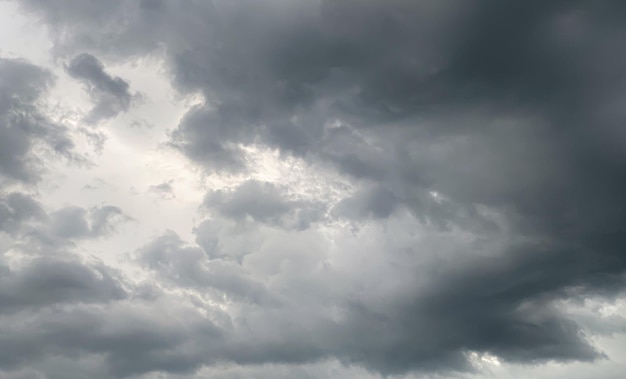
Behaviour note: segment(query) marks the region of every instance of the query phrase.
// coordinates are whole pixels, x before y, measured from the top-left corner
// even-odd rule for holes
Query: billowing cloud
[[[240,184],[237,188],[228,190],[220,190],[209,192],[204,199],[203,206],[210,210],[214,210],[222,216],[238,221],[250,220],[256,222],[300,228],[306,228],[313,222],[322,218],[324,212],[323,205],[310,201],[299,199],[297,195],[288,193],[286,188],[281,188],[269,182],[261,182],[254,180],[249,180]]]
[[[257,280],[247,272],[234,260],[219,259],[215,260],[210,260],[210,254],[198,247],[185,246],[183,241],[174,232],[169,232],[153,241],[139,251],[138,258],[144,266],[156,272],[161,278],[174,283],[176,287],[206,288],[207,289],[214,288],[218,290],[217,295],[233,296],[236,300],[245,299],[255,302],[266,302],[271,301],[271,296],[264,287],[263,283]]]
[[[136,130],[140,133],[164,132],[161,141],[197,167],[204,185],[191,242],[165,225],[139,246],[125,246],[125,272],[137,273],[143,282],[79,260],[45,260],[44,249],[65,249],[77,243],[111,235],[117,220],[127,217],[120,207],[63,206],[52,213],[26,194],[9,193],[0,200],[0,223],[9,241],[1,279],[7,283],[0,302],[9,303],[0,344],[11,343],[17,352],[0,354],[0,366],[8,372],[39,372],[52,378],[52,360],[78,356],[92,377],[124,377],[154,373],[198,377],[205,371],[237,374],[265,367],[301,368],[332,362],[374,375],[468,375],[481,368],[475,358],[532,369],[539,364],[585,362],[594,365],[619,358],[608,355],[596,341],[601,334],[623,335],[622,317],[605,317],[588,308],[593,302],[616,303],[626,286],[626,144],[624,102],[626,93],[624,4],[617,1],[467,1],[401,0],[168,2],[155,0],[75,1],[24,0],[21,6],[48,26],[55,54],[69,61],[67,72],[86,86],[95,106],[87,121],[96,122],[130,110],[129,82],[108,74],[96,55],[111,62],[129,63],[146,56],[164,60],[162,73],[182,96],[202,97],[175,124]],[[73,147],[63,128],[49,121],[36,106],[53,79],[46,71],[21,61],[1,59],[0,110],[0,175],[12,181],[35,183],[42,165],[35,145],[66,154]],[[170,177],[151,178],[149,192],[171,196]],[[13,250],[36,257],[22,267],[11,261]],[[168,203],[184,202],[185,187],[177,185],[177,197]],[[268,152],[264,159],[252,159],[251,151]],[[17,323],[19,312],[28,313],[27,322]],[[173,171],[168,161],[156,164]]]
[[[0,57],[0,180],[4,180],[31,182],[38,178],[42,170],[42,155],[47,151],[53,154],[71,156],[74,144],[67,132],[67,128],[54,122],[42,110],[40,106],[41,98],[48,90],[55,77],[49,72],[24,60],[4,58]]]
[[[96,267],[92,268],[75,261],[60,259],[37,258],[33,261],[14,272],[4,266],[0,278],[2,285],[0,300],[2,312],[21,311],[33,307],[56,305],[72,302],[100,303],[125,297],[125,292],[116,279],[105,267]]]

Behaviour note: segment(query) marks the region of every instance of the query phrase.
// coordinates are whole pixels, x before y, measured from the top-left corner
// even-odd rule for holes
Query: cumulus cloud
[[[112,343],[115,338],[110,335],[97,342],[89,334],[109,333],[101,328],[107,316],[102,313],[103,308],[114,307],[135,296],[142,297],[142,291],[126,281],[120,271],[105,264],[96,257],[84,257],[72,250],[74,238],[93,239],[109,232],[114,219],[124,216],[118,208],[109,206],[94,208],[88,211],[77,207],[64,208],[56,212],[48,213],[42,204],[30,195],[14,192],[0,196],[0,236],[8,236],[0,245],[0,319],[2,324],[1,343],[14,346],[0,353],[1,377],[19,377],[23,375],[37,377],[54,377],[54,366],[43,374],[37,363],[45,364],[48,359],[90,354],[76,347],[87,339],[100,346],[93,349],[105,349],[106,343]]]
[[[115,276],[105,267],[89,267],[78,261],[67,259],[53,259],[41,257],[14,271],[4,266],[0,278],[2,287],[0,298],[2,313],[14,311],[23,311],[30,308],[55,305],[56,306],[72,302],[101,303],[111,300],[124,298],[126,294]]]
[[[390,217],[399,202],[393,193],[387,189],[382,187],[376,188],[370,188],[362,190],[351,196],[340,201],[335,207],[334,212],[339,216],[358,220],[369,217],[382,218]]]
[[[526,367],[545,362],[595,362],[608,357],[593,341],[598,327],[563,310],[562,303],[623,296],[626,274],[626,165],[623,103],[626,97],[624,4],[617,1],[402,1],[214,1],[210,2],[110,1],[24,0],[23,6],[49,25],[57,54],[73,58],[66,70],[85,84],[96,106],[89,116],[94,122],[128,110],[133,96],[126,81],[107,74],[101,62],[86,50],[115,61],[160,53],[174,87],[183,94],[201,94],[205,101],[190,108],[168,135],[168,143],[212,178],[244,178],[233,185],[211,187],[199,205],[205,219],[195,227],[195,244],[169,231],[136,250],[131,263],[145,272],[158,294],[151,297],[125,292],[105,272],[56,263],[49,266],[67,273],[69,292],[52,290],[44,307],[37,296],[26,296],[12,307],[46,308],[9,332],[16,320],[7,315],[0,338],[17,348],[0,356],[0,363],[12,369],[50,370],[44,361],[50,357],[100,357],[93,369],[105,377],[122,377],[156,372],[189,375],[225,362],[237,371],[268,364],[295,367],[328,360],[363,368],[376,375],[428,374],[463,375],[473,371],[472,354],[483,354]],[[35,105],[51,77],[23,61],[0,60],[2,99],[0,135],[0,174],[13,180],[27,181],[37,177],[38,157],[32,153],[34,141],[64,153],[72,146],[60,127],[44,128]],[[69,240],[107,235],[115,218],[124,215],[119,208],[63,208],[45,218],[35,203],[16,194],[0,202],[0,225],[12,237],[26,226]],[[304,194],[291,187],[291,178],[255,179],[246,147],[253,145],[349,181],[351,187],[330,200]],[[32,294],[60,281],[54,274],[33,279],[39,267],[19,272],[6,265],[7,288]],[[172,193],[169,181],[149,189],[162,194]],[[49,306],[68,302],[73,295],[80,307]],[[47,230],[28,226],[30,222],[49,222]]]
[[[54,154],[72,157],[74,144],[69,135],[66,127],[54,122],[42,109],[41,102],[43,95],[47,93],[54,80],[54,76],[46,70],[23,60],[4,58],[0,57],[0,180],[32,182],[38,179],[43,169],[42,164],[42,148]]]
[[[153,241],[138,252],[138,260],[145,266],[156,272],[161,278],[174,283],[176,287],[189,287],[198,289],[207,288],[216,288],[218,296],[227,295],[239,300],[247,300],[255,302],[268,302],[272,300],[263,283],[257,280],[244,270],[233,260],[218,259],[210,260],[210,254],[198,247],[188,246],[173,232],[169,232]]]

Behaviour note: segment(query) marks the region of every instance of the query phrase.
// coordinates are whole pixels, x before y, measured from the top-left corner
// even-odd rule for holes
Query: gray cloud
[[[73,356],[79,358],[99,355],[103,357],[99,364],[100,375],[104,374],[123,377],[146,372],[145,367],[172,372],[185,372],[201,363],[201,357],[197,355],[192,357],[188,349],[193,347],[192,340],[211,340],[219,336],[210,321],[203,319],[198,313],[182,307],[176,312],[167,312],[178,319],[162,319],[163,314],[157,316],[148,312],[146,306],[138,301],[133,306],[124,300],[102,310],[88,305],[66,309],[52,309],[44,311],[18,325],[11,316],[4,317],[4,326],[8,322],[15,327],[8,329],[2,326],[2,343],[11,343],[13,349],[0,352],[0,364],[7,369],[20,367],[25,363],[62,356]],[[102,373],[102,364],[105,368]]]
[[[24,60],[0,58],[0,180],[31,182],[37,180],[43,169],[40,149],[45,149],[52,153],[65,156],[69,158],[76,158],[72,151],[74,145],[65,127],[55,123],[42,111],[40,104],[41,98],[48,90],[54,80],[53,74]],[[33,153],[38,150],[38,154]]]
[[[563,283],[569,280],[569,270],[577,270],[576,264],[563,264],[553,248],[524,244],[505,255],[479,258],[475,255],[499,248],[479,241],[465,247],[465,252],[456,251],[465,243],[452,233],[446,234],[441,241],[421,241],[402,233],[389,237],[395,241],[375,240],[382,235],[375,232],[370,241],[341,252],[350,256],[345,267],[340,263],[322,264],[327,257],[323,250],[304,251],[307,241],[306,234],[274,236],[276,243],[292,240],[302,251],[291,258],[281,257],[268,240],[245,257],[236,271],[225,271],[231,261],[225,251],[218,257],[199,248],[186,246],[174,235],[162,236],[138,253],[143,263],[170,281],[210,296],[202,287],[219,285],[226,294],[243,289],[237,279],[243,275],[264,276],[259,266],[283,262],[268,284],[257,283],[256,288],[282,301],[259,308],[249,307],[248,302],[257,303],[250,286],[245,291],[246,297],[237,296],[231,306],[242,307],[244,311],[225,341],[214,347],[224,359],[243,364],[270,363],[302,363],[332,358],[361,365],[386,374],[394,374],[408,370],[472,370],[467,358],[468,351],[489,352],[511,362],[544,362],[548,360],[594,360],[603,356],[582,334],[580,326],[551,305],[553,300],[562,297]],[[415,258],[427,248],[440,258]],[[452,258],[442,249],[441,242],[459,256]],[[543,278],[533,271],[533,266],[546,270]],[[455,264],[441,264],[445,259],[455,259]],[[582,298],[586,294],[573,292],[569,296]],[[249,235],[239,232],[236,238],[245,239]],[[551,268],[561,265],[560,274]],[[227,275],[212,271],[216,267]],[[584,283],[588,278],[580,277],[579,282]],[[294,253],[287,247],[287,256]]]
[[[225,243],[207,223],[196,229],[199,247],[184,246],[175,236],[165,236],[140,251],[140,261],[156,275],[183,288],[213,287],[234,297],[242,315],[236,332],[208,350],[221,359],[239,364],[300,363],[335,357],[387,375],[415,370],[438,372],[469,371],[468,350],[489,353],[507,361],[526,364],[550,361],[592,361],[603,356],[585,337],[581,326],[555,306],[559,300],[618,295],[624,288],[626,237],[624,102],[626,91],[623,2],[613,1],[413,1],[231,2],[182,3],[151,1],[86,2],[78,8],[71,1],[23,1],[57,32],[57,50],[68,55],[86,49],[122,59],[152,52],[163,45],[173,82],[181,92],[202,92],[206,103],[190,109],[170,136],[170,144],[207,171],[246,171],[244,144],[260,144],[336,170],[364,190],[336,205],[335,215],[388,227],[388,235],[367,229],[381,241],[361,235],[358,245],[338,240],[342,250],[314,245],[310,229],[273,230],[300,205],[277,186],[249,181],[231,191],[209,192],[203,204],[218,218],[257,221],[260,242],[213,255],[208,247]],[[5,176],[28,179],[28,139],[11,131],[12,142],[0,166]],[[125,373],[199,367],[198,348],[168,368],[143,350]],[[266,291],[283,301],[278,309],[248,306],[256,278],[272,276]],[[439,254],[440,241],[425,242],[405,236],[422,227],[452,239],[454,254]],[[102,81],[84,73],[93,83],[115,83],[127,96],[128,87],[104,74],[102,66],[94,63]],[[168,335],[173,344],[196,343],[192,332]],[[410,223],[394,212],[404,206],[422,223]],[[325,264],[331,250],[351,264]],[[86,230],[78,217],[67,217],[71,230]],[[90,349],[93,336],[76,341],[75,348]],[[239,266],[227,264],[226,256],[239,257]]]
[[[206,252],[200,248],[191,246],[185,246],[184,242],[174,233],[170,232],[153,241],[138,252],[138,260],[144,265],[157,273],[163,278],[174,283],[178,286],[196,288],[214,288],[218,290],[217,294],[231,296],[238,300],[247,300],[260,303],[268,303],[275,301],[265,288],[264,284],[249,275],[236,261],[220,259],[210,260],[211,254],[214,255],[218,252]]]
[[[88,267],[77,260],[39,257],[17,271],[4,266],[0,270],[0,282],[2,286],[0,293],[0,304],[1,312],[21,311],[44,306],[56,306],[74,302],[97,303],[104,303],[110,300],[118,300],[124,298],[126,294],[115,275],[103,266]]]
[[[311,223],[322,218],[324,209],[323,205],[300,199],[295,195],[287,193],[287,189],[268,182],[262,182],[254,180],[247,180],[234,189],[211,191],[206,195],[203,204],[205,208],[216,211],[222,216],[239,221],[251,220],[255,222],[292,227],[303,229],[309,227]]]
[[[39,367],[52,356],[103,357],[94,372],[123,377],[157,370],[172,373],[190,373],[202,366],[222,361],[251,365],[264,363],[295,364],[335,358],[387,373],[410,367],[421,370],[439,370],[443,362],[448,370],[470,369],[465,359],[466,349],[495,350],[506,359],[525,362],[576,357],[587,361],[600,354],[580,336],[580,327],[546,305],[548,298],[519,307],[519,301],[535,283],[516,271],[521,265],[508,257],[496,262],[474,261],[475,270],[469,271],[463,261],[443,272],[439,262],[414,262],[422,247],[438,250],[436,241],[424,242],[408,255],[402,246],[415,245],[416,239],[400,233],[387,241],[376,231],[371,240],[343,253],[352,255],[346,262],[320,265],[329,256],[317,247],[304,252],[312,236],[301,231],[292,237],[303,250],[295,256],[287,246],[281,253],[277,246],[288,241],[282,233],[270,238],[239,264],[225,257],[213,259],[201,248],[186,245],[173,233],[164,235],[138,251],[138,259],[174,288],[188,288],[205,297],[228,295],[239,316],[224,319],[203,301],[191,306],[184,296],[153,296],[148,300],[125,293],[105,270],[101,279],[90,270],[70,263],[35,263],[21,271],[24,278],[7,287],[3,292],[20,293],[22,312],[35,304],[54,306],[37,312],[16,329],[5,329],[0,338],[15,347],[0,354],[5,369],[18,369],[28,362],[31,367]],[[262,265],[279,263],[281,267],[268,284],[254,283],[263,271]],[[440,241],[452,247],[461,240],[450,243],[455,234],[449,234]],[[424,287],[416,279],[436,272]],[[355,268],[356,256],[373,262]],[[5,315],[3,325],[19,325],[10,315]],[[282,301],[266,303],[257,296],[261,294]],[[539,262],[524,263],[545,265],[543,251],[537,254]],[[465,306],[464,318],[458,318],[455,308]],[[58,307],[68,301],[79,305],[71,308]],[[239,233],[238,238],[249,238],[247,233]],[[381,255],[380,248],[385,246],[388,252]],[[211,317],[201,316],[199,307]],[[463,325],[468,322],[474,326],[470,330]],[[36,279],[26,272],[37,272]],[[307,287],[307,298],[300,298]],[[498,290],[508,287],[508,294]]]
[[[209,207],[216,207],[218,211],[228,217],[239,219],[250,217],[255,220],[262,221],[267,221],[282,216],[290,210],[290,202],[278,188],[270,183],[264,183],[256,181],[247,181],[238,187],[230,193],[223,193],[223,191],[217,191],[210,193],[205,199],[204,204]]]
[[[113,231],[116,225],[130,219],[120,208],[113,206],[100,206],[88,210],[78,207],[69,207],[63,208],[50,214],[51,220],[51,233],[56,236],[66,239],[75,238],[92,238],[108,234]]]
[[[10,236],[0,246],[0,325],[1,345],[11,345],[13,349],[3,349],[0,353],[1,377],[18,377],[22,375],[47,378],[54,377],[55,365],[43,371],[37,366],[57,357],[64,360],[73,357],[106,353],[110,346],[120,345],[117,350],[130,342],[112,331],[103,330],[109,313],[132,297],[141,300],[145,292],[142,288],[126,281],[121,273],[92,257],[88,259],[78,256],[71,251],[73,238],[95,238],[110,232],[113,225],[125,217],[118,208],[109,206],[98,207],[88,210],[76,207],[70,207],[48,214],[40,203],[32,197],[22,193],[11,193],[0,197],[0,236]],[[132,362],[124,362],[123,356],[107,356],[108,366],[124,375],[133,371]],[[94,344],[86,350],[76,349],[87,340]],[[148,328],[146,335],[147,343],[156,341]],[[90,377],[102,375],[104,366],[101,362],[97,367],[100,372]],[[135,332],[134,338],[142,339],[136,327],[131,327]]]
[[[73,244],[77,240],[83,240],[104,237],[113,233],[118,226],[132,219],[118,207],[105,205],[86,209],[74,206],[65,207],[50,213],[46,212],[41,204],[32,196],[16,192],[0,197],[0,231],[11,237],[11,243],[27,254],[33,253],[38,254],[42,253],[51,254],[57,249]]]
[[[149,187],[149,191],[157,195],[162,198],[167,199],[172,199],[176,197],[175,192],[174,194],[173,180],[171,180],[155,185]]]
[[[333,211],[337,216],[360,220],[368,217],[381,218],[385,218],[390,216],[398,205],[398,200],[392,192],[385,188],[379,187],[362,190],[350,197],[342,200],[337,204]]]
[[[88,53],[82,53],[71,60],[66,68],[67,72],[74,78],[83,83],[92,101],[95,105],[85,119],[91,123],[96,123],[102,120],[114,117],[129,110],[134,97],[137,96],[130,93],[130,85],[121,78],[112,76],[107,73],[103,64],[99,59]]]
[[[48,214],[42,205],[33,197],[24,193],[14,192],[0,196],[0,233],[6,233],[9,237],[6,245],[0,246],[0,313],[19,313],[45,307],[55,307],[76,303],[104,303],[125,298],[127,294],[119,274],[114,270],[101,263],[88,262],[66,250],[71,238],[94,238],[110,232],[116,223],[126,218],[119,208],[110,206],[96,207],[89,211],[76,207],[64,208],[58,211]]]

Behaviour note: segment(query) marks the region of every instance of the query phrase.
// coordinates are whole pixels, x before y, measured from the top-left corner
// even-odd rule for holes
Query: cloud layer
[[[29,370],[51,379],[78,373],[84,377],[201,377],[203,371],[226,367],[220,373],[232,378],[252,370],[260,377],[310,375],[309,366],[337,362],[346,370],[365,370],[368,375],[471,375],[480,371],[476,356],[526,368],[549,362],[599,362],[612,359],[595,341],[600,334],[623,335],[623,321],[608,322],[598,315],[583,318],[571,309],[597,301],[618,302],[623,293],[626,268],[626,143],[624,103],[626,92],[624,5],[617,1],[404,1],[194,1],[127,0],[103,1],[23,0],[22,8],[48,26],[54,54],[66,60],[65,73],[84,86],[94,106],[83,123],[104,123],[130,110],[134,96],[127,80],[109,74],[102,61],[129,64],[145,57],[163,60],[163,74],[181,96],[199,95],[203,101],[189,107],[176,125],[167,125],[162,148],[176,151],[199,170],[193,174],[207,178],[191,242],[164,225],[140,246],[127,246],[121,268],[83,257],[75,247],[107,238],[132,216],[111,201],[88,207],[72,205],[45,207],[33,192],[46,168],[44,157],[73,156],[73,131],[47,116],[40,103],[55,79],[47,70],[21,60],[0,58],[0,248],[0,344],[15,347],[0,354],[0,369],[7,378]],[[178,202],[180,185],[165,176],[145,190]]]

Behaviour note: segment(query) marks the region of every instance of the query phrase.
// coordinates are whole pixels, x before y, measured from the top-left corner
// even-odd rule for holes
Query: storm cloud
[[[67,73],[84,84],[95,107],[84,122],[102,122],[130,109],[133,96],[126,80],[108,74],[96,55],[124,65],[145,58],[161,60],[160,72],[179,96],[202,98],[188,105],[176,124],[157,128],[163,135],[159,146],[183,157],[203,180],[190,241],[164,224],[159,231],[150,223],[150,240],[123,249],[125,275],[104,264],[89,264],[69,252],[49,261],[41,249],[71,249],[72,244],[114,236],[118,223],[129,220],[125,207],[69,205],[48,210],[27,194],[7,193],[0,202],[0,227],[22,253],[37,252],[26,267],[2,266],[0,304],[7,329],[20,311],[31,315],[27,323],[0,335],[20,352],[0,354],[0,368],[12,373],[31,369],[53,379],[55,360],[79,355],[93,377],[125,377],[155,373],[201,377],[203,370],[245,372],[282,366],[308,373],[307,366],[337,361],[343,369],[362,369],[372,375],[481,375],[476,355],[525,368],[553,362],[596,365],[613,359],[596,343],[600,332],[624,336],[620,318],[580,317],[573,309],[598,301],[614,304],[623,297],[626,277],[626,52],[626,7],[619,1],[374,0],[168,2],[155,0],[71,1],[23,0],[23,10],[47,25],[55,54],[68,60]],[[47,120],[35,104],[53,81],[50,73],[22,61],[0,59],[0,97],[0,175],[13,181],[36,183],[42,164],[34,144],[65,154],[74,146],[63,128]],[[194,192],[180,184],[176,167],[166,160],[157,164],[167,173],[148,189],[181,205]],[[176,197],[172,196],[172,174],[177,175]],[[138,156],[145,168],[154,161]]]

